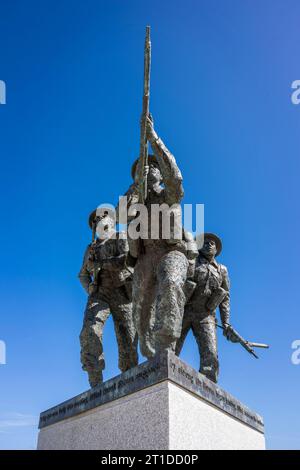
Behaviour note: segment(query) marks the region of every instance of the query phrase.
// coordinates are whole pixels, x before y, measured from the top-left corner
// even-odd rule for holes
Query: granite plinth
[[[104,383],[42,413],[40,417],[38,449],[151,449],[155,450],[174,449],[265,449],[263,420],[260,416],[182,361],[172,353],[166,351],[160,355]]]

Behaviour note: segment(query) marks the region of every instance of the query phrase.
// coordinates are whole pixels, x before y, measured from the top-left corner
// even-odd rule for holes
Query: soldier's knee
[[[172,266],[172,272],[179,273],[183,275],[186,274],[188,269],[189,265],[187,258],[182,252],[176,250],[169,253],[169,257],[168,261]]]
[[[89,382],[91,387],[95,387],[103,382],[103,375],[102,370],[95,371],[95,370],[93,371],[88,371],[89,378]]]
[[[160,292],[161,298],[167,297],[169,295],[173,295],[177,297],[184,296],[183,286],[185,281],[179,277],[173,276],[169,276],[162,279],[161,279],[159,288]]]

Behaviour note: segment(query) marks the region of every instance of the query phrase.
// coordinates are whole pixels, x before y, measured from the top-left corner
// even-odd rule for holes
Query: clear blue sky
[[[219,351],[221,366],[220,385],[250,407],[264,416],[268,448],[300,448],[299,412],[299,389],[300,367],[291,364],[291,341],[300,338],[299,301],[299,140],[300,106],[291,105],[291,82],[300,78],[299,46],[300,36],[299,22],[300,8],[298,0],[206,0],[99,1],[0,0],[0,79],[7,83],[7,104],[0,107],[1,197],[1,309],[0,338],[7,343],[7,365],[0,365],[0,448],[34,448],[36,444],[36,419],[40,412],[88,388],[87,378],[80,365],[78,340],[86,298],[77,278],[84,250],[91,237],[86,218],[95,205],[105,202],[115,203],[131,182],[130,167],[139,150],[139,119],[141,110],[144,32],[146,24],[152,25],[152,56],[151,107],[157,131],[175,155],[183,173],[186,203],[205,203],[205,230],[217,232],[223,238],[224,250],[219,260],[229,267],[232,285],[232,323],[247,338],[272,344],[270,351],[261,351],[258,362],[241,348],[219,337]],[[118,374],[116,344],[111,319],[106,326],[104,342],[107,361],[105,379]],[[198,354],[194,339],[189,336],[182,358],[197,368]]]

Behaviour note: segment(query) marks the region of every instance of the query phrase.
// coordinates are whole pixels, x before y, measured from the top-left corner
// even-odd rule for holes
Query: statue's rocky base
[[[264,428],[262,418],[202,375],[183,362],[173,354],[166,351],[160,355],[100,385],[42,413],[40,419],[38,445],[38,449],[69,449],[122,450],[152,450],[251,449],[265,449]]]

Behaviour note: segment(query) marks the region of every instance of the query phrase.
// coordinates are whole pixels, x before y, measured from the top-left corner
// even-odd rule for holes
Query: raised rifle
[[[144,82],[143,99],[142,112],[140,124],[140,150],[139,179],[139,201],[143,205],[147,197],[147,177],[144,172],[145,166],[149,165],[148,164],[148,153],[147,130],[147,118],[149,115],[150,87],[150,78],[151,56],[150,28],[151,26],[147,26],[146,29],[145,45],[144,50]]]

